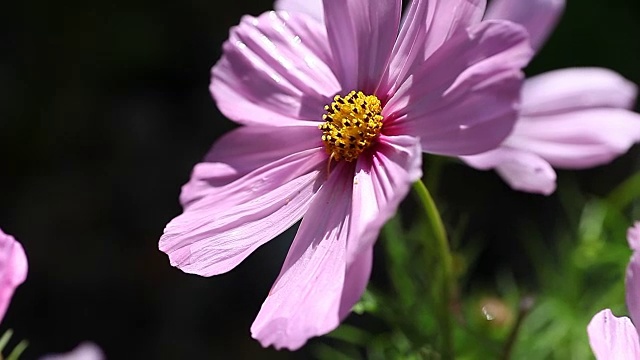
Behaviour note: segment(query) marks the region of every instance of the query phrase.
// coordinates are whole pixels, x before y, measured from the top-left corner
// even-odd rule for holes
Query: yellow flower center
[[[338,161],[343,159],[349,162],[354,160],[371,145],[380,132],[383,118],[381,114],[382,108],[380,100],[375,95],[366,95],[359,91],[352,91],[347,95],[343,97],[336,95],[333,102],[323,108],[328,112],[323,117],[324,123],[318,126],[323,132],[322,137],[327,153],[331,155],[331,159]]]

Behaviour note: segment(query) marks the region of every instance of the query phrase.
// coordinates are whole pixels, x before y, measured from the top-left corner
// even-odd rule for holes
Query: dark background
[[[2,4],[0,25],[0,226],[24,244],[30,265],[28,281],[18,289],[0,329],[14,328],[16,339],[29,339],[30,345],[23,359],[33,359],[45,353],[67,351],[86,339],[97,342],[111,359],[138,358],[170,359],[231,358],[301,358],[307,355],[264,350],[250,337],[249,328],[279,270],[292,234],[286,234],[266,245],[230,273],[210,279],[186,274],[170,266],[167,257],[156,249],[164,225],[181,211],[177,200],[181,185],[187,181],[192,166],[202,157],[216,138],[234,126],[217,111],[208,93],[209,69],[219,57],[222,43],[243,14],[257,15],[273,6],[268,0],[158,2],[149,0],[111,0],[67,1],[24,0]],[[636,0],[571,0],[559,28],[527,71],[530,75],[555,68],[574,66],[602,66],[616,70],[637,84],[640,80],[640,1]],[[553,224],[553,215],[558,206],[557,195],[546,197],[514,193],[493,172],[480,172],[455,164],[445,167],[446,181],[437,197],[449,214],[473,214],[468,233],[492,240],[475,270],[480,280],[499,266],[521,266],[520,251],[512,240],[518,218],[528,218],[538,224]],[[577,176],[582,192],[604,194],[637,168],[638,148],[609,166],[572,174],[560,172],[560,178]],[[379,261],[377,277],[385,277]]]

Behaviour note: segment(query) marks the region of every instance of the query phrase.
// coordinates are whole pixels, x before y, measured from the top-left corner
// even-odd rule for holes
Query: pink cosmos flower
[[[336,328],[364,291],[371,271],[373,245],[383,224],[392,216],[413,182],[421,178],[421,151],[454,156],[483,152],[495,147],[510,133],[516,117],[523,67],[532,55],[525,28],[506,21],[480,22],[486,5],[484,0],[412,0],[401,24],[402,0],[325,0],[321,5],[325,21],[299,11],[266,13],[257,17],[245,16],[237,27],[232,28],[221,59],[212,69],[211,93],[222,113],[242,126],[218,140],[202,163],[195,165],[190,182],[184,185],[180,199],[185,211],[168,224],[158,246],[169,256],[171,264],[186,272],[209,277],[229,271],[260,246],[303,219],[279,275],[252,326],[251,335],[267,347],[298,349],[311,337],[324,334]]]
[[[633,253],[626,274],[626,302],[631,318],[623,317],[619,318],[614,316],[610,309],[603,310],[594,316],[587,328],[591,347],[598,360],[635,360],[640,359],[640,325],[640,278],[640,221],[628,230],[628,241]]]
[[[28,269],[27,260],[24,250],[21,244],[15,240],[13,236],[6,234],[0,229],[0,321],[4,318],[12,297],[17,286],[23,283],[26,279]]]
[[[627,110],[633,107],[637,92],[636,86],[613,71],[597,68],[577,68],[554,71],[528,79],[523,87],[521,112],[512,134],[496,149],[477,155],[460,157],[469,165],[480,170],[494,169],[513,189],[548,195],[556,190],[556,174],[553,167],[567,169],[582,169],[605,164],[627,151],[632,145],[640,140],[640,115]],[[528,30],[532,45],[536,49],[540,48],[555,25],[564,8],[565,0],[493,0],[485,19],[507,19],[524,25]]]

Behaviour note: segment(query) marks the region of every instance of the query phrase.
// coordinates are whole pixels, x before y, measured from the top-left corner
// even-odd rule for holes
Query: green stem
[[[427,188],[421,180],[419,180],[413,184],[413,189],[422,203],[424,209],[435,239],[434,249],[436,250],[442,276],[440,299],[438,313],[439,326],[443,344],[442,349],[442,359],[454,359],[452,319],[451,309],[454,292],[454,286],[455,280],[453,270],[453,261],[445,229],[439,212],[432,197]],[[432,258],[432,254],[427,254],[427,259]],[[428,251],[429,246],[425,246],[425,251]]]

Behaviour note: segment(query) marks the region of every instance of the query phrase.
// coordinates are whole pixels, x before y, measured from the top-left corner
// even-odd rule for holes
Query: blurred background
[[[219,136],[235,126],[217,111],[208,93],[209,69],[217,60],[229,29],[245,14],[257,15],[273,7],[270,0],[156,2],[148,0],[111,0],[67,1],[22,0],[3,4],[0,27],[0,227],[17,238],[26,248],[30,267],[27,281],[18,289],[0,330],[14,328],[16,340],[27,339],[30,345],[22,358],[31,360],[46,353],[68,351],[86,339],[98,343],[110,359],[151,358],[155,359],[256,358],[292,359],[309,357],[309,350],[293,353],[264,349],[250,337],[249,328],[277,274],[291,240],[291,231],[264,246],[232,272],[211,279],[188,275],[170,266],[167,258],[156,246],[165,224],[182,210],[177,202],[181,185],[187,181],[192,167]],[[532,282],[531,269],[515,236],[524,221],[549,231],[558,227],[559,195],[547,197],[513,192],[492,172],[480,172],[455,163],[445,164],[436,197],[452,226],[467,218],[464,231],[459,232],[461,244],[478,238],[485,239],[470,273],[472,283],[490,282],[497,269],[510,268],[519,282]],[[571,0],[558,28],[526,72],[530,75],[557,68],[576,66],[599,66],[613,69],[635,83],[640,83],[640,3],[636,0]],[[560,179],[587,196],[607,193],[638,168],[639,148],[635,146],[630,153],[607,166],[579,172],[559,172]],[[385,283],[384,262],[378,260],[373,283]]]

